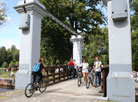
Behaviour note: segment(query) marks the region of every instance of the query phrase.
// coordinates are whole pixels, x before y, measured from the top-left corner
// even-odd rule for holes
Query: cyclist
[[[41,81],[43,77],[42,72],[46,72],[45,71],[43,63],[43,58],[39,58],[39,64],[40,62],[39,70],[36,72],[32,72],[33,78],[33,82],[36,82],[38,86],[38,82],[39,84],[40,82]]]

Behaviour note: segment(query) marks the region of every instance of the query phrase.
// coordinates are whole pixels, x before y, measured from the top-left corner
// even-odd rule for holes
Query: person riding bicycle
[[[39,63],[35,64],[38,65],[36,64],[40,65],[37,67],[40,67],[36,70],[33,66],[33,73],[32,71],[33,78],[33,82],[37,83],[38,84],[39,84],[43,77],[42,72],[46,72],[45,71],[43,63],[43,58],[39,58]],[[34,66],[35,66],[35,65],[34,64]]]

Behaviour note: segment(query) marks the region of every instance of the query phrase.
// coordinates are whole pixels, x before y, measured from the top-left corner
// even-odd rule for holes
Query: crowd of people
[[[81,64],[79,65],[77,64],[75,60],[71,59],[68,63],[68,67],[70,71],[70,72],[74,79],[77,75],[78,74],[76,74],[78,69],[81,68],[82,68],[82,72],[84,85],[86,84],[88,73],[89,69],[91,68],[91,70],[93,70],[95,74],[95,82],[94,87],[97,87],[101,85],[101,71],[102,63],[103,62],[99,61],[98,55],[95,59],[95,61],[92,67],[89,66],[88,61],[87,63],[86,59],[83,59]]]

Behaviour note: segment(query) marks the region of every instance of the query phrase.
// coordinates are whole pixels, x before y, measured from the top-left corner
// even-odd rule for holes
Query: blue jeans
[[[97,86],[97,81],[99,81],[99,85],[101,85],[101,72],[95,72],[95,86]]]
[[[74,66],[69,66],[71,76],[72,74],[74,79],[75,78],[76,72],[76,68],[75,70]]]

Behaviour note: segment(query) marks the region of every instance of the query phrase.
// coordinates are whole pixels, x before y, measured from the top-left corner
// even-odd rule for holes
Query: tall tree
[[[100,60],[101,60],[103,65],[107,65],[109,64],[108,55],[108,30],[107,28],[101,29],[102,28],[97,28],[97,33],[94,35],[90,35],[88,36],[89,42],[90,43],[85,43],[83,51],[83,59],[84,57],[87,61],[88,60],[89,63],[92,67],[95,60],[95,57],[98,56],[99,56]]]
[[[4,21],[5,23],[5,19],[6,15],[5,13],[6,9],[6,4],[1,2],[1,0],[0,1],[0,26]]]
[[[7,51],[5,47],[1,47],[0,50],[0,67],[3,66],[7,66],[11,63],[12,64],[16,64],[14,63],[18,64],[19,60],[19,50],[13,45],[12,44],[11,49],[10,47]]]
[[[4,61],[5,63],[7,55],[6,48],[5,47],[1,47],[0,50],[0,65],[1,67]]]
[[[100,2],[99,1],[101,0],[89,0],[89,4],[88,2],[86,6],[86,4],[84,1],[78,0],[40,0],[46,7],[49,12],[50,12],[64,23],[66,24],[74,30],[79,33],[83,34],[83,35],[85,38],[85,42],[89,43],[88,42],[88,36],[86,35],[91,35],[95,34],[95,31],[92,30],[95,30],[101,24],[103,23],[102,18],[103,15],[102,14],[96,7]],[[46,59],[47,65],[63,64],[67,62],[72,56],[72,43],[70,42],[70,38],[72,34],[60,26],[49,18],[45,16],[42,22],[42,33],[41,40],[42,38],[41,45],[41,56],[42,56]]]
[[[133,69],[138,70],[138,0],[137,0],[133,1],[133,2],[131,6],[132,10],[134,13],[131,17],[131,24],[132,38],[132,55],[133,65]]]

